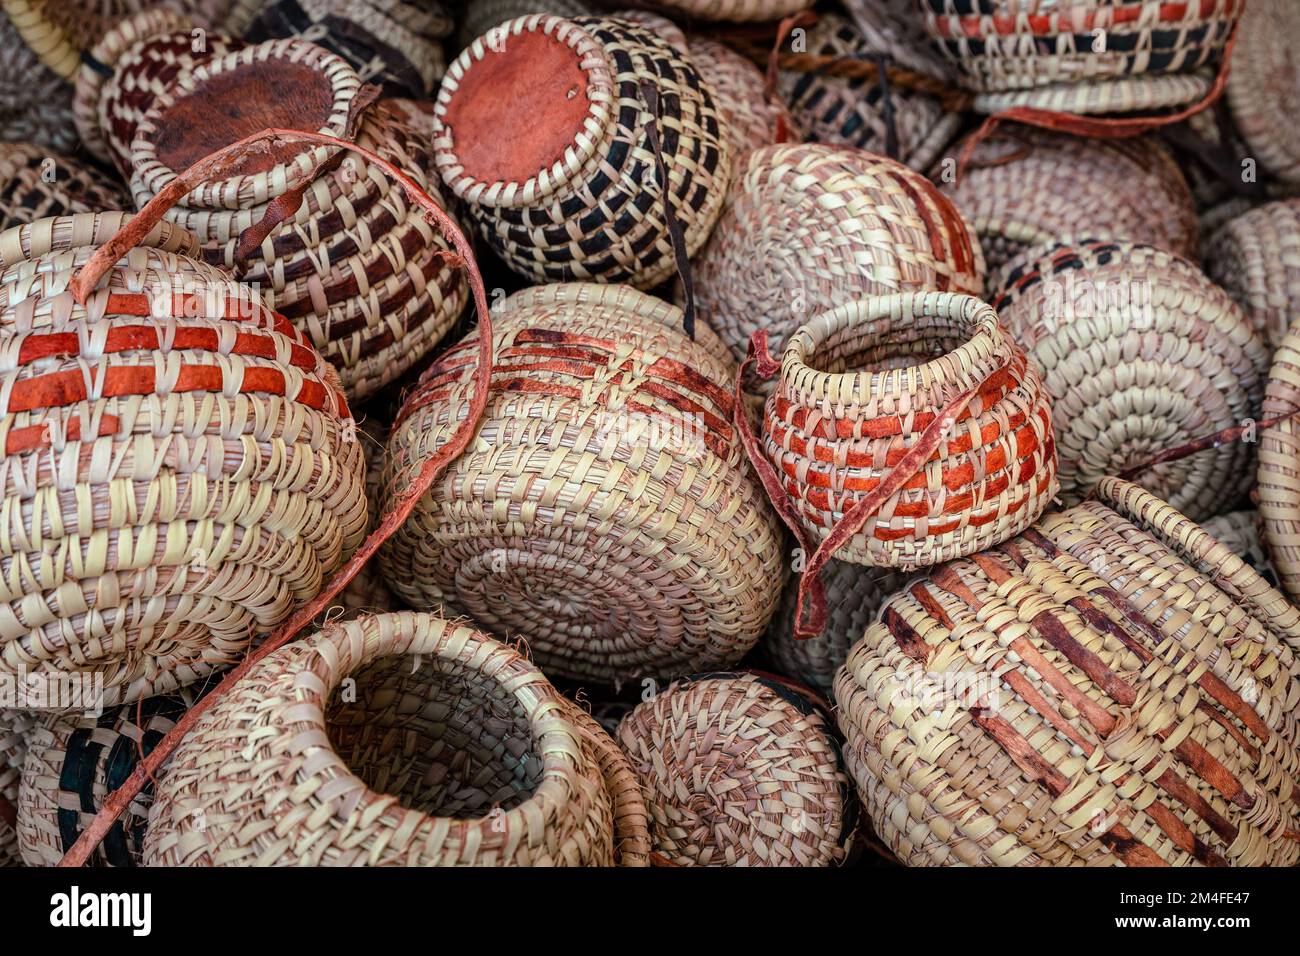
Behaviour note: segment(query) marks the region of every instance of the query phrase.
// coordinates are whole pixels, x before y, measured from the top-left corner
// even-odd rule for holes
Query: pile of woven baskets
[[[1300,232],[1300,10],[1287,0],[978,0],[674,0],[632,10],[590,0],[191,0],[163,3],[0,0],[0,442],[0,866],[1027,866],[1300,865],[1300,759]]]

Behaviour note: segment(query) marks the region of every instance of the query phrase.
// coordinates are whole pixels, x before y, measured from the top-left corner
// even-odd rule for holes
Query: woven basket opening
[[[218,74],[203,81],[194,91],[176,100],[158,115],[154,143],[160,161],[178,173],[216,150],[267,128],[286,128],[314,132],[329,123],[334,103],[334,93],[328,76],[309,65],[276,59],[242,64],[238,70]],[[252,153],[238,163],[240,174],[264,173],[304,152],[302,145],[285,144]],[[274,91],[274,98],[267,99],[266,91]]]
[[[809,368],[830,374],[882,372],[919,365],[950,353],[969,342],[977,330],[971,315],[914,315],[907,313],[882,318],[868,324],[848,323],[830,332],[805,360]]]
[[[465,819],[486,817],[497,808],[507,811],[533,796],[541,782],[543,765],[529,720],[519,701],[497,681],[482,679],[482,675],[445,660],[422,661],[406,656],[381,658],[352,675],[356,682],[355,702],[342,699],[351,695],[335,694],[326,715],[327,733],[338,755],[371,791],[396,797],[405,808],[427,815]]]

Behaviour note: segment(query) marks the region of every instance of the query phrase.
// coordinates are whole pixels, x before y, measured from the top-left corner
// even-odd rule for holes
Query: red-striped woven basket
[[[0,340],[15,360],[5,378],[0,423],[6,462],[0,489],[14,507],[30,513],[0,534],[0,558],[19,572],[0,593],[8,623],[0,629],[0,670],[7,678],[24,672],[50,684],[63,674],[91,680],[105,707],[190,684],[243,656],[253,639],[283,621],[359,544],[366,526],[363,456],[337,376],[299,332],[226,274],[199,261],[196,237],[167,223],[160,224],[113,268],[83,308],[66,288],[73,276],[128,218],[121,212],[46,219],[0,233]]]
[[[947,293],[911,293],[867,298],[824,312],[796,331],[784,350],[777,389],[767,400],[763,424],[763,452],[775,468],[805,531],[817,542],[828,538],[850,509],[876,489],[927,429],[950,414],[954,424],[918,473],[884,503],[833,555],[844,561],[909,570],[969,554],[1012,537],[1036,520],[1057,492],[1056,457],[1048,395],[1021,347],[1004,331],[991,307],[972,297]],[[953,410],[952,404],[963,395],[974,395],[966,408]]]
[[[925,27],[942,51],[959,65],[965,83],[977,93],[975,108],[989,113],[1020,105],[1081,114],[1120,113],[1186,105],[1201,99],[1211,88],[1219,59],[1245,4],[1242,0],[1063,0],[1048,5],[1036,0],[918,0]]]

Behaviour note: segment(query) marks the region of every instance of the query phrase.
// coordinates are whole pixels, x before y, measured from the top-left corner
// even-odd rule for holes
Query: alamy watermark
[[[0,671],[0,709],[43,710],[63,712],[80,712],[92,717],[99,717],[105,710],[105,696],[103,673],[97,670],[77,672],[28,672],[24,666],[15,673]]]

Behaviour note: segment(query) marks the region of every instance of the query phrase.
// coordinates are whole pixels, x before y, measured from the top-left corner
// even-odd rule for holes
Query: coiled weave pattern
[[[1260,166],[1282,182],[1294,185],[1300,184],[1300,131],[1296,127],[1295,118],[1300,112],[1300,86],[1296,80],[1300,64],[1300,21],[1290,0],[1250,0],[1242,16],[1239,40],[1235,49],[1225,95],[1235,124],[1249,147],[1248,155],[1258,159]]]
[[[19,797],[18,844],[25,864],[31,866],[56,866],[111,793],[134,769],[142,752],[146,756],[193,702],[192,693],[174,696],[153,697],[142,702],[111,708],[98,716],[46,716],[29,732]],[[152,787],[148,784],[95,852],[92,865],[119,867],[139,866]],[[137,711],[142,711],[143,724],[137,723]]]
[[[1300,198],[1268,203],[1230,220],[1213,236],[1206,253],[1207,273],[1246,311],[1256,330],[1270,347],[1276,348],[1287,335],[1293,322],[1300,317]]]
[[[1082,501],[1102,478],[1148,462],[1163,451],[1242,424],[1259,413],[1270,353],[1240,308],[1190,262],[1148,245],[1097,242],[1050,246],[1032,251],[1009,267],[1005,289],[992,305],[1011,335],[1028,351],[1050,394],[1060,464],[1061,500],[1068,506]],[[1255,443],[1235,440],[1147,470],[1136,480],[1196,521],[1233,507],[1252,484]]]
[[[836,677],[835,696],[846,758],[879,836],[901,860],[912,865],[1293,865],[1300,857],[1294,796],[1300,763],[1295,716],[1300,612],[1242,561],[1168,505],[1132,484],[1107,478],[1093,501],[1046,515],[1036,527],[999,548],[942,566],[891,600]]]
[[[329,626],[310,639],[287,645],[267,657],[200,719],[169,761],[150,811],[144,858],[148,865],[646,865],[648,854],[646,811],[625,757],[593,720],[556,692],[539,670],[520,654],[479,632],[432,615],[406,612],[371,616]]]
[[[126,208],[130,204],[125,194],[100,173],[77,160],[29,143],[0,142],[0,230],[46,218],[109,209]]]
[[[122,212],[47,219],[0,233],[0,350],[10,356],[0,426],[5,451],[0,486],[11,515],[0,541],[4,622],[0,629],[0,670],[6,674],[84,674],[102,680],[105,706],[187,685],[242,657],[254,636],[270,630],[320,589],[323,581],[359,544],[366,526],[362,446],[347,437],[351,417],[334,372],[291,325],[222,272],[195,260],[199,248],[194,235],[160,224],[114,268],[83,308],[66,288],[78,269],[126,221]]]
[[[989,113],[1020,105],[1077,113],[1114,113],[1186,105],[1200,99],[1210,88],[1217,61],[1242,11],[1242,0],[1171,3],[1160,0],[1062,0],[1049,5],[1029,0],[919,0],[925,27],[942,52],[956,62],[968,87],[985,95],[976,98],[976,108]]]
[[[856,807],[828,721],[802,694],[777,682],[749,674],[710,674],[675,682],[624,718],[616,735],[640,781],[650,819],[653,848],[671,864],[730,866],[825,866],[843,860],[853,831]]]
[[[23,864],[18,850],[17,825],[17,810],[22,769],[27,747],[26,737],[34,723],[32,716],[23,710],[9,709],[0,709],[0,811],[0,861],[0,867],[19,866]]]
[[[973,297],[942,293],[910,293],[864,299],[821,314],[793,334],[782,356],[779,384],[765,406],[762,448],[777,472],[807,533],[824,540],[858,500],[871,493],[951,401],[968,392],[976,395],[920,472],[892,497],[835,554],[843,561],[908,570],[972,553],[1013,536],[1033,522],[1057,492],[1056,458],[1048,397],[1039,376],[1016,341],[1005,333],[992,309]]]
[[[1190,189],[1168,149],[1152,138],[1093,139],[1017,126],[1015,136],[999,136],[978,144],[965,170],[954,178],[942,177],[944,194],[959,208],[978,236],[992,273],[1033,246],[1072,239],[1104,239],[1149,243],[1190,258],[1197,254],[1198,222]]]
[[[808,144],[766,147],[743,156],[712,239],[696,263],[695,278],[699,313],[721,336],[738,359],[743,359],[754,331],[767,329],[774,348],[781,347],[795,330],[812,316],[867,296],[930,290],[983,294],[984,262],[977,240],[953,205],[921,175],[888,159],[850,148]]]
[[[205,258],[262,289],[275,308],[299,327],[338,370],[350,399],[362,399],[411,368],[454,324],[468,300],[465,282],[447,260],[449,245],[380,169],[349,155],[332,171],[317,173],[316,166],[330,156],[327,150],[278,147],[220,182],[198,187],[167,218],[196,232],[205,245]],[[400,167],[437,198],[437,189],[424,172],[431,167],[429,148],[403,110],[381,102],[366,111],[354,135],[345,133],[361,81],[345,61],[301,40],[279,40],[251,46],[210,61],[178,78],[141,121],[132,152],[133,193],[142,206],[198,157],[265,126],[314,129],[325,134],[349,138]],[[270,202],[297,185],[305,188],[301,207],[281,223],[245,261],[237,257],[240,233],[265,217]],[[288,90],[285,100],[266,103],[267,89]],[[213,117],[212,129],[194,125],[197,117]],[[247,95],[253,103],[235,107]]]
[[[495,352],[492,392],[474,444],[454,463],[380,553],[388,584],[413,608],[454,608],[501,637],[523,636],[534,659],[550,674],[611,683],[643,676],[670,677],[732,665],[756,643],[780,596],[781,542],[774,517],[746,461],[732,421],[734,370],[721,343],[701,326],[694,344],[679,331],[681,311],[628,287],[570,284],[536,288],[513,295],[494,310]],[[409,398],[391,433],[384,484],[389,501],[406,487],[422,462],[463,420],[471,392],[475,342],[465,339],[435,363]]]

